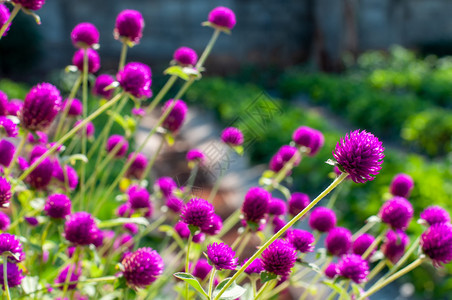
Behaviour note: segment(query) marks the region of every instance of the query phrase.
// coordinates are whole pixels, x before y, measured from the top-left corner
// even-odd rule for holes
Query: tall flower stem
[[[65,282],[63,289],[63,294],[62,298],[64,298],[67,292],[69,287],[69,283],[71,280],[72,275],[77,269],[81,251],[81,247],[77,245],[73,255],[71,264],[69,266],[68,271],[66,275]]]
[[[223,227],[217,237],[220,238],[222,237],[232,229],[235,225],[240,220],[241,210],[237,210],[227,218],[223,223]]]
[[[127,54],[128,46],[126,41],[122,41],[122,47],[120,55],[120,59],[118,67],[118,72],[122,70],[125,64],[126,60],[126,59]]]
[[[386,265],[386,260],[385,258],[381,260],[380,261],[372,270],[367,277],[367,280],[368,282],[374,278]]]
[[[221,184],[221,182],[225,174],[224,173],[223,167],[220,162],[220,175],[215,182],[215,183],[211,191],[207,200],[210,203],[212,203],[214,199],[217,194]]]
[[[3,277],[4,281],[3,283],[5,292],[7,299],[7,300],[11,300],[11,298],[8,284],[7,271],[7,263],[8,255],[6,254],[4,254],[2,255],[3,259]]]
[[[19,4],[15,4],[13,10],[11,11],[9,19],[6,22],[0,29],[0,41],[6,31],[8,27],[12,22],[14,18],[15,18],[22,6]]]
[[[146,178],[154,165],[165,143],[165,138],[162,137],[158,147],[157,150],[153,156],[151,160],[147,165],[144,171],[141,175],[139,179],[142,180]]]
[[[237,278],[241,274],[242,274],[247,267],[257,258],[278,238],[283,234],[308,212],[321,200],[327,195],[345,179],[348,175],[347,173],[343,173],[338,177],[321,193],[304,209],[298,214],[294,217],[282,228],[275,234],[261,247],[255,253],[239,270],[235,273],[223,287],[216,296],[214,300],[219,300],[221,296]]]
[[[253,299],[256,300],[260,299],[271,285],[277,280],[273,279],[266,282],[264,284],[260,289],[257,294]]]
[[[158,104],[163,98],[176,81],[178,77],[176,75],[172,75],[165,84],[160,90],[158,94],[155,97],[147,108],[146,110],[146,114],[150,114],[155,108]]]
[[[214,284],[214,280],[216,272],[216,269],[214,268],[212,268],[209,281],[208,289],[208,293],[209,299],[211,298]]]
[[[185,264],[185,273],[189,273],[189,257],[190,249],[192,242],[193,238],[193,234],[190,233],[190,235],[188,239],[187,246]],[[188,283],[185,283],[185,299],[189,299],[189,287]]]
[[[65,122],[72,103],[79,88],[82,81],[83,76],[81,74],[76,80],[67,99],[67,102],[59,119],[55,133],[55,140],[56,140],[60,137],[61,131]]]
[[[185,185],[184,194],[184,199],[190,196],[195,180],[200,166],[199,167],[199,163],[197,163],[193,168],[190,173],[187,184]]]
[[[231,247],[233,251],[234,250],[235,250],[239,244],[243,241],[245,237],[250,231],[250,227],[248,226],[247,226],[240,236],[235,240]]]
[[[13,157],[9,166],[4,172],[5,175],[9,175],[11,171],[12,171],[17,160],[24,146],[28,136],[29,131],[28,130],[24,130],[23,135],[21,138],[20,142],[14,153]]]
[[[301,158],[301,154],[298,150],[291,158],[288,162],[284,164],[283,168],[278,172],[272,181],[270,185],[266,186],[266,190],[272,189],[279,185],[279,184],[287,175],[290,170],[292,170],[297,159]]]
[[[375,249],[377,248],[379,244],[382,240],[388,231],[388,229],[386,228],[378,235],[362,256],[363,259],[367,259],[374,250]]]
[[[369,231],[377,222],[368,222],[363,226],[354,234],[353,233],[352,239],[353,241],[361,235]]]
[[[215,29],[210,40],[209,41],[204,51],[198,61],[195,68],[199,70],[202,67],[204,63],[211,51],[221,31],[217,29]]]
[[[426,256],[420,256],[420,257],[410,264],[396,273],[379,283],[374,284],[373,286],[358,298],[358,300],[362,300],[367,298],[390,283],[408,273],[419,266],[426,260]]]
[[[88,53],[88,49],[85,47],[83,57],[83,70],[82,89],[83,115],[83,119],[87,118],[88,110]],[[82,199],[85,194],[85,182],[86,168],[86,164],[82,160],[80,167],[80,178],[79,182],[80,190],[80,194],[82,195]],[[87,141],[87,134],[86,130],[82,130],[82,138],[81,143],[82,149],[82,155],[86,155]],[[80,204],[80,210],[82,210],[83,202],[81,199]]]
[[[311,286],[315,285],[322,275],[323,275],[326,268],[331,262],[333,258],[332,256],[328,256],[325,261],[320,271],[314,276],[309,285],[310,286]],[[306,288],[302,295],[301,295],[299,299],[302,300],[306,299],[306,296],[307,298],[309,292],[309,288]]]

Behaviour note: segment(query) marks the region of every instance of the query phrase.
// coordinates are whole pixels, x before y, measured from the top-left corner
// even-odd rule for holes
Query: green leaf
[[[169,132],[166,132],[164,136],[166,141],[170,147],[174,145],[175,140],[173,135]]]
[[[85,163],[88,163],[88,159],[85,155],[81,154],[74,154],[70,156],[64,156],[62,159],[62,163],[64,164],[68,162],[72,165],[75,165],[76,161],[81,161]]]
[[[127,286],[126,279],[122,276],[118,278],[114,283],[114,289],[117,290],[127,288]]]
[[[261,272],[261,282],[264,283],[266,282],[277,278],[277,275],[273,273],[265,272]]]
[[[318,273],[321,273],[321,269],[316,265],[314,263],[310,263],[303,261],[299,261],[298,263],[305,267],[306,267]]]
[[[341,295],[341,299],[350,300],[351,300],[350,297],[347,292],[343,287],[338,284],[334,283],[330,281],[322,281],[321,283],[325,284],[326,285],[335,291],[339,294]]]
[[[226,290],[220,297],[219,299],[224,300],[234,300],[240,297],[245,293],[246,289],[238,285],[234,281]],[[225,279],[221,282],[218,285],[215,289],[213,293],[212,298],[215,298],[216,296],[220,291],[226,284],[230,279],[231,277]]]
[[[238,155],[243,156],[244,152],[244,150],[243,146],[239,145],[241,146],[234,146],[232,147],[233,149]]]
[[[116,112],[110,111],[109,110],[107,114],[112,116],[115,121],[126,131],[128,130],[128,124],[124,117],[120,114]]]
[[[265,170],[262,174],[262,176],[260,177],[265,178],[271,178],[271,179],[277,174],[274,171],[270,170]]]
[[[113,227],[125,224],[126,223],[135,223],[135,224],[148,226],[149,225],[149,221],[145,218],[141,217],[136,217],[138,218],[118,218],[110,220],[100,221],[98,225],[99,228],[104,228]]]
[[[179,272],[172,275],[182,280],[189,284],[191,286],[202,295],[208,299],[209,298],[208,294],[204,291],[201,285],[197,279],[192,275],[188,273]]]
[[[179,77],[184,80],[189,80],[189,78],[190,78],[188,74],[184,72],[183,68],[180,66],[176,65],[168,68],[162,73],[170,75],[175,75]]]
[[[278,184],[276,187],[276,189],[280,191],[284,196],[287,199],[285,200],[289,200],[291,198],[291,194],[289,190],[289,189],[284,186]]]

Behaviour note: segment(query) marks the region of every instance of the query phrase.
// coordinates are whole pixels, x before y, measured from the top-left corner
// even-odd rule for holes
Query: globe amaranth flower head
[[[0,27],[1,29],[8,20],[10,16],[10,12],[8,8],[2,3],[0,3]],[[10,23],[4,33],[3,36],[5,36],[9,30],[11,23]],[[1,99],[1,95],[0,97]],[[2,115],[4,115],[3,113]]]
[[[338,273],[337,263],[330,263],[325,269],[324,274],[325,272],[325,276],[331,279],[334,279]]]
[[[106,88],[107,87],[111,85],[115,80],[113,76],[106,74],[100,74],[96,79],[95,83],[93,87],[93,94],[109,99],[113,96],[114,90],[114,89],[105,90]]]
[[[275,216],[285,215],[286,213],[286,203],[284,200],[277,198],[272,198],[269,202],[268,209],[268,213],[271,215],[277,215]]]
[[[243,144],[244,139],[243,134],[240,129],[233,127],[227,127],[222,131],[221,135],[221,139],[223,142],[232,146],[239,146]]]
[[[47,215],[52,218],[61,219],[65,218],[66,216],[70,215],[72,207],[71,201],[69,197],[64,194],[53,194],[48,197],[44,207],[44,210]]]
[[[271,194],[263,188],[257,187],[251,187],[245,196],[245,199],[242,206],[242,212],[245,220],[249,223],[249,222],[257,224],[261,222],[261,220],[265,219],[268,212],[268,206],[271,198]]]
[[[76,245],[88,245],[92,243],[97,239],[98,229],[94,219],[89,213],[85,212],[77,212],[68,216],[68,217],[65,223],[64,231],[64,235],[67,240],[72,243]]]
[[[349,254],[342,256],[337,265],[338,272],[340,276],[350,279],[354,282],[358,284],[365,282],[368,279],[366,278],[369,273],[369,267],[368,262],[358,255],[354,254]]]
[[[381,247],[381,250],[385,257],[390,260],[393,264],[397,263],[404,253],[407,246],[409,242],[409,238],[406,233],[398,229],[394,231],[390,230],[388,231]]]
[[[289,145],[283,145],[278,151],[271,159],[269,165],[269,169],[275,172],[279,172],[284,166],[287,162],[289,162],[294,155],[298,156],[297,157],[294,162],[292,166],[297,166],[300,162],[301,161],[301,157],[298,152],[297,148]],[[289,171],[288,174],[289,175],[291,171]]]
[[[287,224],[283,216],[274,216],[272,220],[273,232],[273,234],[275,234]],[[282,237],[284,237],[287,235],[287,231],[286,233],[283,233]],[[260,229],[257,229],[257,231],[260,231]]]
[[[5,213],[0,211],[0,230],[3,231],[7,231],[9,228],[11,222],[9,216]]]
[[[326,207],[318,207],[313,210],[312,210],[311,214],[309,218],[309,226],[314,230],[316,230],[320,232],[327,232],[334,228],[336,226],[337,220],[336,216],[334,211]]]
[[[12,2],[16,4],[20,4],[22,6],[27,9],[36,11],[37,10],[41,9],[44,4],[45,4],[45,0],[12,0]]]
[[[256,259],[252,261],[250,265],[246,268],[244,272],[249,275],[254,274],[260,274],[263,270],[264,272],[264,267],[262,261],[262,259],[258,258],[256,258]],[[243,263],[242,265],[246,263],[248,260],[247,258]]]
[[[194,268],[193,271],[193,276],[194,276],[202,280],[206,279],[213,267],[211,266],[207,260],[208,259],[200,258],[196,263]]]
[[[56,279],[55,280],[55,284],[64,284],[67,280],[68,278],[68,282],[73,282],[78,281],[80,276],[82,272],[81,265],[76,265],[72,263],[71,263],[61,270]],[[67,289],[69,290],[73,290],[77,287],[77,283],[75,283],[73,284],[68,285]],[[64,289],[64,285],[63,285],[58,287],[58,288],[62,290]]]
[[[14,144],[9,141],[3,138],[0,142],[0,164],[8,168],[14,156],[15,150],[16,150]]]
[[[145,288],[157,279],[163,272],[164,267],[164,263],[161,257],[156,251],[148,247],[143,248],[139,248],[137,251],[127,254],[124,258],[121,263],[124,269],[123,271],[123,275],[126,280],[127,284],[133,288]]]
[[[137,45],[140,41],[145,23],[142,15],[139,11],[127,9],[119,13],[116,20],[114,31],[114,35],[115,39],[124,38],[133,43]]]
[[[71,38],[73,45],[79,48],[89,48],[94,46],[94,45],[99,43],[99,37],[100,35],[98,29],[91,23],[81,23],[75,26],[71,33]]]
[[[375,238],[371,235],[367,233],[364,233],[359,236],[353,241],[352,248],[352,252],[355,254],[360,255],[362,256],[371,245],[374,242]],[[372,255],[376,250],[375,248],[370,255],[367,257],[371,257]]]
[[[287,241],[292,244],[294,248],[302,253],[312,252],[314,249],[314,245],[315,239],[313,235],[308,231],[299,229],[293,229],[288,232],[286,238]]]
[[[429,257],[432,261],[435,267],[439,267],[443,264],[449,264],[452,260],[452,225],[448,223],[437,223],[429,227],[421,236],[420,243],[423,253]]]
[[[219,27],[224,27],[228,29],[232,29],[235,26],[236,22],[236,18],[234,13],[231,9],[224,7],[215,7],[212,11],[211,10],[208,16],[208,20],[210,23]]]
[[[159,190],[163,195],[165,197],[170,197],[173,193],[176,188],[177,190],[177,185],[175,181],[170,177],[161,177],[157,179],[155,183],[155,188]]]
[[[31,89],[26,96],[22,110],[21,117],[21,124],[25,129],[33,131],[44,130],[48,128],[60,110],[62,105],[62,99],[59,90],[54,86],[48,83],[41,83],[31,88]]]
[[[14,235],[7,233],[1,233],[0,236],[0,255],[6,254],[6,252],[10,252],[15,255],[14,256],[8,255],[8,261],[15,263],[21,262],[25,260],[25,253],[23,250],[22,245],[19,239],[19,238]]]
[[[44,144],[44,145],[48,143],[48,137],[46,133],[44,132],[38,131],[34,131],[36,132],[30,133],[28,134],[27,141],[28,142],[32,144]]]
[[[150,195],[146,188],[141,187],[137,185],[132,185],[128,190],[128,202],[130,203],[130,207],[135,210],[140,209],[147,209],[151,207]]]
[[[200,163],[204,162],[205,158],[205,157],[204,153],[200,150],[196,149],[191,149],[193,150],[189,150],[186,155],[186,158],[188,162],[193,162]]]
[[[0,116],[6,116],[7,114],[8,101],[8,97],[6,93],[0,90]],[[0,26],[1,28],[1,24]],[[9,10],[8,11],[9,13]]]
[[[237,265],[237,258],[234,258],[235,254],[231,247],[224,243],[214,243],[207,246],[207,256],[211,264],[218,270],[223,270],[225,269],[234,270]]]
[[[291,269],[295,264],[296,259],[297,255],[295,248],[288,242],[284,240],[277,239],[266,249],[262,252],[262,260],[263,266],[266,271],[278,275],[283,276],[290,275]]]
[[[136,154],[136,156],[132,163],[127,171],[126,176],[131,177],[133,177],[139,179],[143,174],[148,164],[148,160],[146,156],[142,153],[138,153],[132,152],[128,157],[127,161],[130,162]]]
[[[205,228],[211,224],[213,219],[214,212],[214,208],[212,204],[205,200],[200,198],[193,198],[182,208],[181,217],[182,221],[188,225],[189,225],[201,228]]]
[[[63,103],[63,107],[64,109],[68,109],[68,113],[67,111],[68,116],[78,116],[82,115],[83,107],[82,102],[78,99],[74,98],[72,99],[65,99],[65,101]],[[69,106],[69,108],[65,108],[68,106]]]
[[[401,197],[395,196],[395,197],[385,202],[380,209],[379,214],[378,214],[384,223],[388,224],[392,228],[405,230],[409,224],[412,218],[414,213],[412,205],[409,201]]]
[[[420,215],[420,218],[424,221],[430,226],[434,224],[441,223],[450,223],[451,219],[449,213],[443,208],[439,206],[429,206],[431,207],[427,207]]]
[[[7,278],[8,286],[9,288],[19,286],[22,282],[22,280],[26,277],[22,275],[22,270],[14,263],[8,261],[7,264]],[[0,277],[2,289],[5,290],[4,281],[4,276],[3,272],[0,272]]]
[[[196,53],[193,49],[186,47],[180,47],[174,52],[173,57],[174,61],[178,63],[179,65],[184,66],[195,66],[197,62],[198,58],[198,57]]]
[[[295,216],[308,206],[310,202],[310,199],[308,195],[303,193],[295,192],[293,192],[288,202],[288,210],[291,215]]]
[[[325,244],[328,252],[332,255],[336,256],[340,256],[345,254],[349,252],[352,244],[352,236],[351,232],[347,229],[342,227],[336,227],[331,229],[328,234],[325,240]]]
[[[0,176],[0,207],[6,207],[9,202],[12,196],[11,190],[11,186],[7,179],[3,177]]]
[[[384,148],[378,138],[364,130],[362,131],[357,130],[349,133],[337,143],[335,150],[333,151],[333,155],[339,166],[339,168],[349,174],[350,178],[357,183],[364,183],[373,180],[375,175],[377,175],[380,171],[384,156]]]
[[[401,173],[402,174],[397,174],[393,179],[390,185],[390,191],[392,195],[401,197],[405,198],[409,197],[414,186],[414,182],[412,178],[409,175]]]
[[[187,114],[188,110],[187,106],[184,101],[180,100],[169,99],[165,104],[162,109],[162,114],[166,113],[168,109],[172,108],[170,112],[165,120],[162,125],[163,127],[172,132],[177,132],[182,126]]]
[[[23,100],[17,99],[12,99],[8,102],[7,109],[7,114],[10,115],[19,117],[20,113],[22,110],[23,104]]]
[[[187,224],[181,221],[179,221],[174,227],[175,230],[182,239],[188,239],[190,235],[190,229],[189,229]]]
[[[33,188],[40,190],[44,189],[48,186],[51,181],[54,168],[54,164],[48,156],[40,163],[38,165],[28,176],[26,180]],[[30,161],[30,165],[31,165],[40,157],[36,157]]]
[[[309,127],[305,126],[301,126],[294,131],[292,138],[295,143],[299,146],[305,147],[309,150],[307,154],[310,156],[314,156],[323,147],[324,143],[324,138],[323,134],[319,131]]]
[[[126,92],[137,98],[148,98],[152,96],[151,86],[152,80],[152,73],[150,67],[142,63],[136,62],[132,62],[125,65],[123,69],[118,72],[116,78],[121,86],[124,90]]]
[[[107,141],[106,147],[107,153],[111,153],[115,148],[116,152],[114,155],[116,158],[120,158],[125,156],[126,155],[128,150],[129,144],[126,138],[120,135],[111,135]]]
[[[84,59],[85,51],[87,52],[88,60],[88,73],[93,73],[97,72],[100,68],[100,57],[97,51],[93,49],[89,48],[85,49],[80,49],[75,52],[72,61],[73,65],[77,67],[80,72],[83,72],[84,64]]]
[[[221,217],[216,214],[213,214],[212,223],[211,221],[210,225],[203,228],[202,227],[202,232],[203,232],[209,235],[214,236],[220,233],[221,230],[223,226],[223,223]]]
[[[62,188],[66,188],[66,184],[70,190],[74,190],[77,187],[78,183],[78,175],[75,169],[68,165],[61,166],[59,162],[58,161],[54,164],[54,168],[52,176],[64,187]]]

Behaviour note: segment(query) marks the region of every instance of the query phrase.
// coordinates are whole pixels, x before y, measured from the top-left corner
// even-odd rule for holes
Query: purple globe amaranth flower
[[[162,193],[164,197],[170,197],[173,193],[173,191],[177,188],[177,184],[176,183],[172,178],[168,177],[162,177],[158,179],[157,179],[155,183],[155,187]]]
[[[149,285],[157,279],[163,272],[164,267],[164,263],[162,259],[158,253],[151,248],[147,247],[145,248],[139,248],[137,251],[127,254],[124,258],[121,263],[124,267],[123,274],[126,281],[128,285],[134,288],[144,288]]]
[[[337,143],[335,150],[333,151],[333,155],[341,169],[348,173],[352,180],[357,183],[364,183],[373,180],[375,175],[379,174],[384,156],[384,148],[378,138],[364,130],[362,131],[357,130],[349,133]]]
[[[28,175],[27,180],[32,187],[36,189],[43,189],[47,187],[51,180],[54,168],[54,164],[51,160],[51,159],[47,157]],[[30,161],[30,165],[31,165],[35,162],[34,161],[38,159],[38,157],[37,157]]]
[[[225,269],[234,270],[237,265],[237,258],[234,258],[235,254],[231,247],[224,243],[214,243],[207,246],[207,255],[209,260],[217,270],[223,270]]]
[[[6,93],[0,90],[0,116],[6,116],[7,114],[8,101],[8,97]],[[0,26],[1,28],[1,23]],[[8,11],[9,13],[9,10]]]
[[[0,236],[0,255],[6,254],[6,252],[10,252],[15,255],[14,256],[8,255],[8,261],[15,263],[21,262],[25,260],[25,253],[23,250],[22,245],[19,239],[19,238],[14,235],[7,233],[1,233]]]
[[[144,20],[142,15],[139,11],[127,9],[119,13],[116,19],[115,27],[114,31],[114,35],[116,39],[125,38],[135,44],[139,43],[142,36],[143,29],[145,24],[144,25]]]
[[[288,210],[291,215],[295,216],[308,206],[311,201],[308,195],[303,193],[295,192],[294,194],[293,192],[288,202]]]
[[[116,211],[116,215],[120,217],[131,217],[134,212],[134,211],[131,207],[130,203],[128,202],[121,204]]]
[[[354,254],[348,254],[341,257],[337,265],[338,274],[343,277],[350,279],[354,282],[358,284],[365,282],[368,279],[366,278],[369,273],[369,267],[368,262],[358,255]]]
[[[78,183],[78,175],[75,169],[68,165],[64,165],[64,171],[63,168],[58,162],[54,164],[54,168],[52,176],[58,180],[59,182],[63,184],[63,187],[66,187],[66,182],[70,190],[74,190],[77,187]]]
[[[257,187],[251,187],[245,196],[244,202],[242,206],[242,211],[244,218],[247,222],[255,223],[257,224],[261,222],[261,220],[265,218],[268,212],[268,206],[271,198],[271,194],[263,188]]]
[[[100,35],[98,29],[91,23],[81,23],[75,26],[71,33],[71,38],[73,45],[79,48],[89,48],[99,43],[99,37]]]
[[[182,126],[186,116],[188,110],[187,106],[184,101],[180,100],[169,99],[165,104],[162,109],[162,114],[166,113],[169,108],[173,107],[165,120],[162,125],[163,127],[172,132],[177,132]]]
[[[82,272],[81,265],[76,265],[72,263],[71,263],[61,270],[58,276],[55,280],[55,284],[64,284],[67,280],[68,276],[69,277],[68,282],[73,282],[78,281],[80,276]],[[69,290],[73,290],[77,287],[77,283],[75,283],[73,284],[68,285],[67,289]],[[58,288],[60,289],[64,289],[64,285],[63,285]]]
[[[117,152],[113,155],[117,158],[120,158],[125,156],[126,155],[128,150],[129,144],[126,138],[120,135],[111,135],[107,141],[106,148],[107,152],[112,152],[115,148]]]
[[[243,144],[244,140],[243,134],[240,129],[233,127],[227,127],[222,131],[221,135],[221,139],[223,142],[232,146],[239,146]]]
[[[135,235],[139,232],[139,228],[137,224],[133,223],[125,223],[123,226],[124,229],[130,233],[130,234]]]
[[[80,49],[75,52],[72,61],[73,65],[77,67],[80,72],[83,72],[84,64],[84,59],[85,51],[87,52],[88,60],[88,73],[93,73],[97,72],[100,68],[100,57],[97,51],[93,49],[89,48],[85,49]]]
[[[334,279],[338,273],[337,263],[330,263],[325,269],[324,274],[325,272],[325,276],[331,279]]]
[[[273,233],[275,234],[282,228],[287,224],[284,218],[283,217],[275,216],[274,216],[272,220],[273,229]],[[282,236],[284,237],[287,233],[284,233]],[[259,232],[259,229],[258,230]]]
[[[194,276],[198,278],[202,281],[207,278],[213,267],[211,266],[207,260],[208,259],[200,258],[196,263],[194,268],[193,271],[193,276]]]
[[[296,250],[300,251],[302,253],[312,252],[314,249],[314,245],[315,239],[313,235],[309,232],[304,230],[298,229],[293,229],[287,233],[286,240],[292,244]]]
[[[7,107],[7,114],[10,115],[19,117],[20,113],[22,110],[23,105],[23,101],[19,99],[13,99],[9,101]]]
[[[434,224],[441,223],[450,223],[451,219],[449,213],[443,208],[439,206],[429,206],[431,207],[427,207],[420,215],[420,218],[426,222],[430,226]]]
[[[395,197],[385,202],[380,209],[379,214],[378,214],[384,223],[388,224],[392,228],[405,230],[409,224],[412,218],[414,213],[412,205],[409,201],[401,197],[395,196]]]
[[[449,264],[452,260],[452,225],[447,223],[437,223],[429,227],[421,236],[420,245],[424,254],[431,258],[433,263],[435,267],[441,267],[442,264]]]
[[[355,254],[360,255],[362,256],[375,240],[375,238],[371,235],[367,233],[364,233],[359,236],[353,241],[352,248],[352,252]],[[370,255],[367,257],[371,257],[372,255],[376,250],[375,248]]]
[[[44,207],[45,214],[52,218],[59,219],[63,219],[72,213],[71,212],[72,206],[70,198],[64,194],[53,194],[48,197]]]
[[[41,9],[44,4],[45,4],[45,0],[12,0],[13,3],[19,4],[23,6],[24,8],[35,11]]]
[[[139,117],[144,117],[146,113],[145,109],[141,108],[134,107],[133,109],[132,107],[131,113],[136,116]]]
[[[133,250],[135,244],[134,241],[133,236],[128,233],[124,233],[115,238],[115,240],[113,244],[113,249],[116,250],[123,252],[129,252]]]
[[[98,233],[98,229],[94,219],[89,213],[85,212],[77,212],[68,216],[68,217],[65,223],[64,234],[65,238],[70,242],[76,245],[88,245],[92,243],[97,237]]]
[[[105,90],[105,88],[111,85],[115,80],[113,76],[106,74],[102,74],[97,77],[93,88],[93,93],[98,96],[105,97],[103,98],[109,99],[113,96],[114,90],[114,89]]]
[[[327,232],[334,228],[336,226],[337,220],[336,216],[333,210],[330,209],[325,207],[316,207],[311,213],[309,220],[309,226],[314,230],[316,230],[322,232]]]
[[[8,168],[14,156],[14,154],[16,150],[14,144],[7,140],[3,139],[0,142],[0,164]]]
[[[9,216],[5,213],[0,211],[0,230],[3,231],[7,231],[9,228],[11,222]]]
[[[60,110],[62,105],[62,99],[59,90],[54,86],[48,83],[40,83],[32,88],[26,96],[22,110],[21,117],[21,124],[25,129],[33,131],[44,130],[49,127],[52,122]]]
[[[190,235],[190,229],[189,229],[187,224],[181,221],[179,221],[174,227],[175,230],[182,239],[188,239],[188,238]]]
[[[14,263],[8,261],[7,264],[7,278],[8,286],[9,288],[19,286],[22,282],[22,280],[26,277],[22,275],[22,270]],[[3,272],[0,272],[0,277],[2,289],[5,290],[4,281],[4,276]]]
[[[271,158],[269,166],[271,170],[275,172],[279,172],[284,166],[287,163],[291,160],[294,155],[296,155],[296,158],[294,162],[293,161],[293,166],[297,166],[301,161],[301,157],[298,152],[298,148],[288,145],[283,145],[273,157]]]
[[[137,153],[135,158],[127,171],[126,175],[129,177],[134,177],[138,179],[141,178],[148,164],[148,160],[146,156],[142,153]],[[132,152],[128,157],[127,161],[130,162],[133,158],[135,156],[135,152]]]
[[[266,271],[278,275],[283,276],[290,275],[291,269],[295,264],[296,259],[297,255],[295,248],[288,242],[284,240],[277,239],[266,249],[262,252],[262,260],[263,266]]]
[[[92,122],[88,122],[84,127],[86,131],[86,136],[89,138],[93,137],[95,133],[95,128]],[[82,121],[83,120],[80,120],[75,122],[74,127],[78,126]],[[83,130],[83,126],[81,129],[82,130]],[[79,131],[80,134],[80,129]]]
[[[412,178],[409,175],[401,173],[402,174],[397,174],[393,179],[390,185],[390,191],[392,195],[401,197],[405,198],[409,197],[414,186],[414,182]]]
[[[198,233],[194,235],[193,236],[193,243],[202,244],[205,240],[205,234],[201,232],[199,233]]]
[[[152,73],[150,67],[142,63],[136,62],[132,62],[125,65],[123,69],[118,72],[116,77],[124,91],[129,93],[133,96],[137,98],[148,98],[152,96],[151,86],[152,80]]]
[[[181,217],[182,221],[188,225],[197,226],[195,227],[204,228],[212,223],[214,212],[214,208],[212,204],[205,200],[200,198],[193,198],[182,208]]]
[[[260,274],[263,270],[264,272],[264,267],[262,261],[263,260],[258,258],[254,260],[253,260],[250,265],[246,268],[244,272],[249,275],[254,274]],[[244,264],[249,260],[247,259],[242,263]]]
[[[1,29],[8,20],[10,16],[10,12],[8,8],[2,3],[0,3],[0,27]],[[5,36],[9,30],[11,23],[10,23],[3,34],[3,36]],[[0,93],[4,94],[4,93],[0,91]],[[1,98],[3,98],[1,94],[0,97]],[[1,103],[0,106],[2,106]],[[5,106],[6,108],[6,105]]]
[[[278,215],[276,216],[285,215],[286,213],[286,203],[284,200],[277,198],[273,198],[269,201],[268,208],[268,213],[271,215]]]
[[[179,213],[184,205],[184,204],[183,200],[178,198],[174,196],[171,196],[166,199],[166,205],[168,208],[170,210],[175,213]]]
[[[221,217],[216,214],[214,214],[212,220],[212,222],[207,226],[202,228],[202,232],[212,236],[219,234],[223,226],[223,223]]]
[[[17,125],[10,119],[8,117],[0,116],[0,128],[3,128],[4,131],[8,137],[16,137],[18,134],[19,129]]]
[[[299,146],[305,147],[309,149],[308,155],[313,156],[318,153],[319,150],[323,147],[324,143],[324,138],[323,134],[319,131],[309,127],[305,126],[301,126],[294,131],[292,138],[295,143]]]
[[[232,29],[235,25],[236,23],[236,18],[234,13],[231,9],[224,7],[220,6],[215,8],[211,11],[210,12],[208,16],[208,21],[212,24],[220,27],[224,27],[228,29]]]
[[[184,66],[195,66],[197,62],[198,58],[198,57],[196,53],[193,49],[186,47],[180,47],[174,52],[173,57],[174,61],[178,63],[179,65]]]
[[[28,224],[29,225],[33,227],[35,227],[39,225],[39,222],[37,218],[32,216],[33,217],[29,217],[25,216],[24,219]]]
[[[146,188],[143,188],[137,185],[134,185],[129,188],[128,193],[128,201],[130,204],[131,208],[135,210],[149,208],[151,205],[150,199],[150,195]]]
[[[7,179],[3,177],[0,176],[0,207],[6,207],[9,202],[12,196],[11,190],[11,186]]]
[[[36,144],[47,144],[48,142],[48,137],[46,133],[44,132],[39,131],[35,131],[33,134],[31,133],[28,134],[27,140],[29,143]]]
[[[325,240],[325,244],[327,249],[330,254],[336,256],[340,256],[348,253],[351,247],[352,243],[352,236],[351,232],[347,229],[342,227],[336,227],[331,229],[328,234]]]
[[[409,238],[406,233],[401,230],[397,230],[395,231],[389,230],[386,235],[382,245],[381,250],[385,257],[390,260],[393,264],[397,263],[404,253],[407,246],[409,242]]]
[[[29,155],[29,160],[32,161],[41,156],[46,152],[47,152],[47,146],[38,144],[33,147]]]
[[[205,158],[205,156],[203,152],[197,149],[191,149],[193,150],[189,150],[186,155],[186,158],[188,162],[195,162],[200,163],[204,162]]]

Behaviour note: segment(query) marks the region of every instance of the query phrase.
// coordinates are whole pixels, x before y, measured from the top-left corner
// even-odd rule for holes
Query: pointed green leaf
[[[166,141],[170,147],[174,145],[175,140],[173,136],[170,132],[167,132],[164,136]]]
[[[179,272],[172,275],[182,280],[189,284],[191,286],[202,295],[208,299],[209,298],[208,295],[203,289],[201,285],[197,279],[192,275],[188,273]]]
[[[135,218],[118,218],[110,220],[101,221],[97,224],[99,228],[104,228],[113,227],[125,224],[126,223],[135,223],[135,224],[148,226],[149,222],[146,218],[142,217],[139,217]]]
[[[341,295],[341,299],[350,300],[351,300],[350,297],[345,289],[340,285],[336,283],[329,281],[322,281],[322,283],[326,285],[335,291],[339,294]]]
[[[189,80],[189,75],[185,73],[182,67],[177,65],[167,68],[163,73],[166,74],[171,75],[175,75],[179,77],[184,80]]]
[[[236,284],[235,280],[218,299],[223,300],[234,300],[240,297],[244,294],[246,290],[242,287]],[[213,293],[212,298],[215,298],[216,296],[220,291],[227,283],[230,279],[230,277],[223,280],[223,281],[218,284]]]
[[[271,280],[276,279],[277,275],[273,273],[265,272],[261,272],[261,282],[264,283]]]
[[[241,146],[234,146],[233,149],[238,155],[243,156],[244,152],[244,150],[243,146],[239,145]]]

